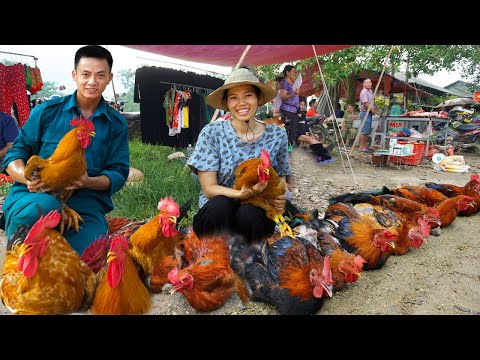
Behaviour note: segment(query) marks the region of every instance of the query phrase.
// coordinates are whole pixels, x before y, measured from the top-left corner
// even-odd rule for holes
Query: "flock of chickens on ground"
[[[268,152],[262,150],[261,157],[244,161],[235,172],[235,188],[251,187],[260,181],[268,183],[265,190],[243,201],[263,208],[269,218],[276,222],[279,230],[270,238],[260,242],[250,243],[240,236],[233,234],[219,234],[198,238],[191,228],[178,231],[177,224],[190,208],[191,200],[180,207],[171,197],[162,198],[158,204],[159,213],[148,222],[124,218],[106,218],[109,226],[108,234],[92,243],[80,257],[62,235],[63,229],[73,225],[78,231],[78,218],[73,211],[52,211],[42,217],[30,228],[21,225],[9,241],[0,281],[0,299],[10,311],[17,314],[62,314],[88,310],[93,314],[145,314],[151,309],[151,294],[163,291],[180,292],[197,312],[207,312],[220,308],[235,291],[245,306],[250,299],[274,305],[280,314],[313,314],[320,309],[325,299],[358,279],[363,271],[381,268],[391,255],[401,255],[420,246],[427,240],[432,228],[449,226],[458,215],[471,216],[480,210],[480,174],[474,174],[464,186],[430,183],[420,186],[408,186],[392,189],[385,188],[357,194],[348,194],[332,199],[323,219],[319,218],[318,211],[304,211],[288,201],[285,215],[276,211],[271,202],[277,195],[285,193],[285,186],[271,166]],[[68,199],[59,182],[49,181],[47,167],[66,166],[69,159],[82,157],[90,136],[94,136],[92,123],[87,119],[75,121],[68,141],[61,141],[51,158],[26,165],[33,179],[40,178],[48,185],[56,184],[55,193],[63,202]]]

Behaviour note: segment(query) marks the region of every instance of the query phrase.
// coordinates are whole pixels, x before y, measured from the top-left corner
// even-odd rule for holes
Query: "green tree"
[[[42,89],[32,96],[36,96],[39,98],[48,98],[52,95],[58,95],[63,96],[67,95],[64,92],[60,91],[57,82],[53,81],[44,81],[43,84]]]
[[[123,107],[125,112],[140,112],[140,104],[134,102],[134,95],[135,75],[135,71],[131,69],[123,69],[118,72],[118,78],[126,91],[125,95],[120,98],[126,101],[125,105]]]
[[[476,45],[401,45],[394,46],[385,72],[393,74],[408,63],[407,77],[417,76],[422,74],[433,75],[441,70],[461,70],[462,77],[469,79],[475,84],[480,83],[480,46]],[[347,102],[353,102],[355,87],[355,78],[364,70],[377,72],[381,71],[392,45],[358,45],[318,57],[327,86],[335,86],[343,82],[346,90]],[[282,64],[257,67],[257,73],[264,75],[267,80],[274,80],[274,74],[280,75]],[[302,70],[311,66],[316,63],[316,59],[314,57],[296,62],[297,70]],[[321,79],[319,74],[315,73],[313,78],[314,84],[321,85]]]

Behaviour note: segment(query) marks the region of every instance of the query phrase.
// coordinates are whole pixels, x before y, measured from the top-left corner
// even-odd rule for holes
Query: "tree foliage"
[[[120,98],[126,102],[123,108],[125,112],[140,112],[140,104],[134,102],[134,95],[135,75],[135,71],[131,69],[123,69],[118,72],[118,78],[126,91],[125,95]]]
[[[59,85],[54,81],[44,81],[43,84],[42,89],[38,91],[36,95],[33,96],[37,96],[39,98],[44,98],[48,99],[51,95],[58,95],[63,96],[67,95],[63,92],[59,90]]]
[[[393,74],[403,68],[407,68],[407,78],[423,75],[433,75],[441,70],[452,71],[456,70],[461,71],[461,76],[473,83],[480,83],[480,45],[401,45],[393,46],[391,55],[387,62],[387,57],[392,45],[357,45],[318,57],[326,86],[344,83],[347,95],[347,102],[351,102],[353,98],[355,79],[363,70],[375,72],[380,72],[386,62],[386,73]],[[285,64],[277,64],[273,65],[256,67],[257,72],[267,80],[271,80],[280,75]],[[317,59],[313,57],[293,63],[300,72],[316,63]],[[313,81],[318,87],[323,83],[319,73],[314,73]]]

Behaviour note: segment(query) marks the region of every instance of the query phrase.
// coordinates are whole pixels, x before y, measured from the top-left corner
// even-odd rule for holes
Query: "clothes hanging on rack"
[[[188,100],[191,99],[191,95],[189,91],[179,91],[172,87],[165,95],[163,103],[166,110],[166,123],[169,130],[169,136],[174,136],[181,133],[182,128],[189,128],[189,113]]]
[[[21,127],[28,119],[30,112],[30,107],[27,92],[27,88],[24,67],[24,65],[19,63],[8,66],[0,63],[0,111],[10,114],[13,104],[16,103],[19,117],[18,122]]]
[[[212,76],[158,67],[149,67],[145,66],[136,70],[135,77],[135,84],[134,101],[140,104],[142,142],[173,147],[186,148],[188,144],[195,144],[198,135],[202,128],[210,121],[211,116],[206,115],[211,111],[215,111],[215,109],[208,107],[205,102],[205,95],[224,84],[224,80]],[[182,132],[169,137],[170,130],[167,123],[168,115],[168,108],[164,105],[166,93],[172,89],[184,92],[189,91],[191,98],[186,101],[187,107],[182,107],[183,99],[179,103],[179,109],[183,109],[183,118],[179,116],[180,124],[183,120]],[[188,107],[188,125],[185,114]]]

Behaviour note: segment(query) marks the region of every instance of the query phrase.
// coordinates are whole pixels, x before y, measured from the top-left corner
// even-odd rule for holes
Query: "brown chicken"
[[[278,213],[272,202],[277,196],[285,194],[286,190],[286,183],[282,181],[275,170],[271,165],[270,157],[267,150],[262,149],[260,158],[249,159],[241,163],[234,171],[235,181],[233,188],[239,190],[244,186],[251,188],[259,182],[265,183],[269,181],[266,187],[262,192],[255,194],[248,198],[241,200],[243,204],[248,203],[260,207],[266,211],[266,216],[280,226],[280,234],[293,237],[292,230],[285,221],[282,213]]]
[[[480,174],[472,174],[470,180],[463,186],[457,186],[449,184],[440,184],[431,182],[425,183],[426,187],[437,190],[442,193],[448,197],[452,197],[460,195],[465,195],[469,196],[473,198],[475,202],[474,206],[468,208],[464,210],[459,213],[460,216],[470,216],[476,213],[480,210]]]
[[[456,218],[459,213],[475,206],[476,204],[473,197],[465,195],[458,195],[451,198],[447,198],[434,207],[438,210],[440,216],[440,220],[441,224],[440,227],[445,227],[451,224]]]
[[[400,255],[407,253],[410,248],[418,248],[424,243],[430,234],[430,225],[429,227],[426,213],[416,220],[408,220],[402,215],[382,206],[365,203],[359,203],[354,205],[354,209],[359,212],[362,216],[366,216],[384,228],[387,229],[393,226],[397,229],[398,237],[393,250],[393,254]]]
[[[4,304],[13,314],[63,314],[73,312],[91,304],[97,283],[95,275],[59,232],[53,229],[60,223],[61,215],[55,211],[51,211],[46,216],[42,216],[32,227],[25,239],[15,239],[12,249],[7,252],[4,263],[0,285],[0,296]]]
[[[334,203],[329,205],[325,212],[325,219],[335,222],[339,226],[335,230],[335,235],[340,241],[343,248],[349,252],[362,257],[366,262],[364,265],[364,270],[369,270],[378,269],[382,267],[393,252],[398,240],[398,233],[395,226],[385,228],[367,216],[362,216],[350,205],[343,203]]]
[[[330,263],[334,284],[332,289],[336,292],[344,288],[346,284],[356,282],[361,275],[365,261],[360,255],[355,255],[348,252],[341,247],[340,241],[334,235],[335,225],[327,220],[322,219],[318,219],[318,210],[314,210],[310,212],[305,211],[298,208],[288,200],[287,202],[287,211],[291,220],[289,223],[296,237],[300,237],[308,241],[318,248],[323,256],[329,255],[331,260]]]
[[[76,231],[79,232],[79,222],[83,220],[75,210],[68,207],[65,203],[71,196],[74,190],[66,190],[77,180],[87,172],[87,167],[85,155],[85,148],[91,144],[91,137],[95,135],[93,123],[88,119],[81,116],[80,119],[74,118],[69,122],[75,128],[66,133],[59,143],[53,154],[48,159],[43,159],[36,155],[31,156],[26,164],[24,173],[26,180],[33,181],[39,179],[45,184],[45,187],[51,189],[50,193],[62,202],[62,219],[59,232],[63,233],[64,229],[69,229],[72,225]]]
[[[175,256],[167,256],[168,260],[164,260],[155,268],[150,280],[152,288],[158,290],[163,285],[165,277],[165,271],[169,271],[167,277],[172,286],[171,293],[178,292],[182,293],[190,305],[199,312],[211,311],[220,308],[232,294],[235,290],[244,303],[248,301],[248,295],[242,282],[230,267],[230,256],[227,236],[210,236],[199,239],[192,230],[177,244]]]
[[[440,215],[437,209],[428,206],[419,202],[395,195],[378,195],[370,197],[369,203],[382,206],[391,210],[398,214],[402,215],[408,222],[414,222],[425,214],[425,218],[429,223],[432,229],[440,226]]]
[[[129,245],[128,241],[123,235],[112,239],[109,251],[107,255],[107,265],[99,271],[97,275],[99,282],[90,310],[93,314],[104,315],[112,315],[141,314],[149,311],[151,304],[150,294],[138,274],[137,269],[128,251]]]
[[[138,228],[130,237],[130,251],[136,263],[140,265],[144,272],[147,276],[151,274],[156,264],[164,257],[174,253],[175,246],[183,236],[175,229],[177,219],[180,214],[180,210],[178,204],[170,197],[166,197],[158,202],[158,209],[161,211],[155,217]]]
[[[231,250],[232,260],[232,268],[247,282],[252,300],[265,302],[274,306],[283,315],[302,315],[313,314],[321,308],[325,299],[333,295],[333,282],[329,256],[324,257],[316,247],[305,239],[298,238],[282,237],[271,244],[264,240],[263,245],[259,243],[254,243],[242,246],[233,246]]]
[[[436,190],[428,188],[424,186],[402,186],[404,187],[392,189],[392,194],[399,196],[422,203],[430,207],[434,207],[434,206],[447,198],[448,197]]]

